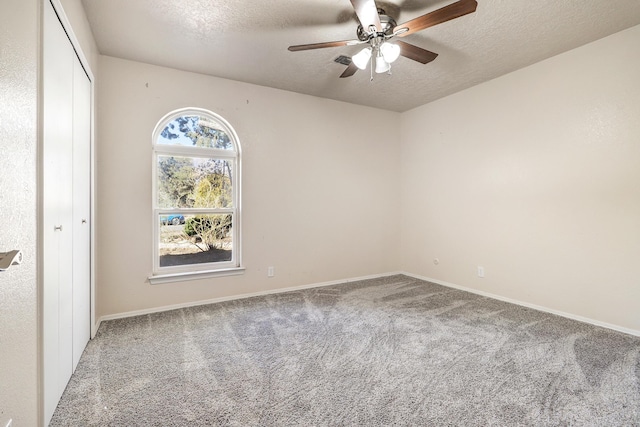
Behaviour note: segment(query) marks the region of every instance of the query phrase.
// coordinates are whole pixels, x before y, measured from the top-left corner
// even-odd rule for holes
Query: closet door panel
[[[42,181],[43,295],[43,318],[42,323],[45,420],[49,421],[71,374],[71,315],[59,316],[70,302],[71,282],[71,254],[72,236],[71,209],[72,202],[71,191],[72,121],[73,67],[74,52],[50,3],[45,1],[43,25],[43,112]]]
[[[79,61],[75,57],[74,70],[73,133],[73,367],[74,371],[90,337],[90,271],[91,241],[90,231],[91,157],[91,84]]]
[[[60,206],[60,224],[64,227],[60,234],[59,269],[59,329],[58,333],[59,345],[59,361],[58,365],[59,375],[59,393],[62,394],[73,371],[73,249],[73,195],[72,191],[73,181],[73,164],[72,159],[73,151],[72,126],[61,147],[62,155],[59,160],[59,187],[57,193]],[[68,121],[73,124],[72,113],[73,115],[72,104],[73,85],[71,85],[68,114]],[[74,63],[70,62],[71,71]]]

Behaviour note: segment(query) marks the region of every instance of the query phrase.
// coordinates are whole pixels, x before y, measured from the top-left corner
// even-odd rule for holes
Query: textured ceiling
[[[510,72],[640,23],[640,0],[479,0],[476,12],[408,36],[402,40],[440,54],[435,61],[425,65],[401,57],[393,64],[392,75],[380,74],[370,83],[368,71],[358,71],[353,77],[339,79],[345,67],[333,61],[340,55],[352,56],[363,46],[348,46],[289,53],[288,45],[355,39],[357,21],[349,0],[288,0],[266,1],[244,0],[82,0],[101,54],[195,72],[395,111],[404,111]],[[454,2],[429,0],[379,0],[376,4],[401,23]]]

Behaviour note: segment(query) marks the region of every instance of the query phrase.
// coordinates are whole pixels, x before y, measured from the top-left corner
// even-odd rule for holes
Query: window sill
[[[226,276],[239,275],[244,274],[245,268],[243,267],[234,267],[225,269],[202,271],[188,272],[159,275],[154,275],[147,278],[152,285],[194,280]]]

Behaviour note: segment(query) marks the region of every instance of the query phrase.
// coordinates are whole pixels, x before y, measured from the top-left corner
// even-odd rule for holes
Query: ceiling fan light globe
[[[368,63],[370,58],[371,58],[372,51],[370,47],[367,47],[362,50],[358,53],[352,57],[352,61],[358,68],[362,70],[366,69]]]
[[[400,46],[392,43],[384,43],[380,48],[381,53],[385,61],[390,64],[391,63],[398,59],[401,50]]]
[[[375,72],[381,74],[379,73],[384,73],[390,70],[390,65],[381,55],[376,57],[376,61]]]

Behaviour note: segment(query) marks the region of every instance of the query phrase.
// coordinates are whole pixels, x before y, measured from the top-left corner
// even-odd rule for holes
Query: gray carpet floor
[[[389,277],[195,307],[102,323],[96,338],[89,343],[54,415],[51,426],[373,426],[384,425],[439,426],[640,426],[640,338],[403,276]]]

